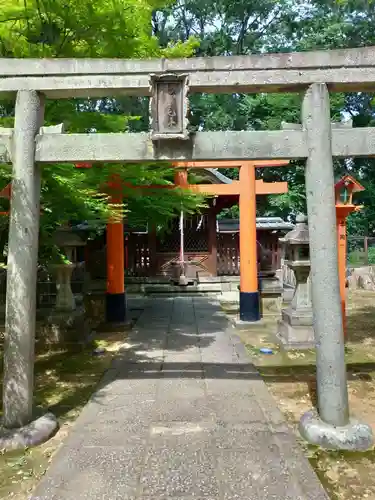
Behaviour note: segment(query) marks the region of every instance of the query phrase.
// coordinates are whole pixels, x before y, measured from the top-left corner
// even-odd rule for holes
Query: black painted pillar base
[[[106,322],[111,323],[127,323],[127,312],[126,293],[120,293],[116,294],[106,293]]]
[[[248,322],[258,322],[261,318],[261,303],[260,295],[259,291],[255,292],[240,292],[240,320]]]

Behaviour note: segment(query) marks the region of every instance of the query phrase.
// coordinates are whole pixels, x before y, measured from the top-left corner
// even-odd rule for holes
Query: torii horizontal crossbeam
[[[234,181],[230,184],[204,184],[188,185],[188,187],[192,192],[205,194],[208,195],[239,195],[241,190],[239,181]],[[266,183],[261,179],[256,181],[256,195],[277,194],[288,193],[288,182],[280,182]]]
[[[217,160],[219,161],[188,161],[174,162],[173,166],[180,168],[218,168],[216,169],[225,168],[239,168],[243,165],[247,163],[251,163],[254,167],[258,168],[267,167],[275,167],[288,166],[290,162],[287,160],[273,160],[258,160],[247,162],[247,160],[233,161]]]
[[[284,130],[282,131],[198,132],[187,141],[164,141],[167,143],[153,143],[148,133],[69,134],[48,134],[38,135],[36,139],[36,161],[41,163],[88,162],[103,162],[126,163],[164,161],[180,162],[185,161],[208,161],[212,162],[217,160],[234,161],[271,160],[275,158],[286,159],[305,159],[308,155],[308,146],[305,132],[296,130]],[[375,156],[375,127],[365,127],[350,129],[332,129],[332,153],[333,157]],[[0,135],[0,162],[11,162],[11,137],[7,135]]]
[[[122,94],[147,96],[151,94],[149,74],[189,73],[189,92],[225,93],[236,92],[289,92],[300,91],[315,82],[322,82],[327,84],[331,91],[340,91],[375,90],[375,46],[365,48],[281,54],[271,54],[168,60],[164,59],[138,60],[103,59],[0,59],[0,92],[13,93],[20,89],[40,91],[51,98],[98,97]]]

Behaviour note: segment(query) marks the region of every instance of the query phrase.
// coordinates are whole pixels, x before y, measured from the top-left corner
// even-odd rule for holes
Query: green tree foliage
[[[134,58],[157,57],[181,57],[191,55],[198,42],[192,37],[183,42],[177,40],[160,47],[157,37],[152,33],[151,22],[152,12],[156,9],[166,7],[166,2],[162,0],[65,0],[0,0],[0,57],[113,57]],[[47,165],[43,167],[41,203],[43,207],[41,218],[41,258],[47,258],[53,254],[51,236],[58,225],[69,220],[79,221],[86,220],[103,222],[95,227],[100,231],[108,217],[117,213],[119,207],[108,205],[108,194],[105,189],[107,180],[116,173],[124,182],[124,214],[135,223],[160,223],[173,216],[182,208],[187,212],[197,209],[202,203],[202,198],[184,193],[179,190],[166,189],[139,191],[128,186],[167,184],[173,179],[173,170],[167,165],[151,165],[147,164],[125,165],[106,164],[87,169],[78,169],[70,164],[60,165]],[[46,102],[45,125],[63,122],[68,132],[128,132],[131,125],[146,122],[135,110],[125,108],[120,100],[112,98],[97,99],[75,99]],[[1,101],[0,106],[0,125],[11,127],[14,121],[14,101]],[[1,186],[5,186],[11,179],[11,171],[9,166],[2,165],[0,169]],[[2,216],[0,223],[5,234],[7,219]],[[130,100],[124,99],[125,104]]]
[[[375,44],[375,2],[362,0],[257,0],[253,2],[221,0],[179,0],[173,1],[119,0],[94,2],[70,0],[56,2],[52,0],[0,0],[0,52],[4,55],[25,55],[137,57],[238,55],[242,54],[355,47]],[[196,130],[279,130],[282,121],[299,122],[301,99],[299,94],[275,94],[243,95],[234,93],[229,95],[192,95],[191,100],[191,122]],[[122,97],[114,99],[49,102],[47,118],[52,124],[63,120],[71,131],[148,131],[148,99]],[[259,169],[258,175],[268,181],[288,180],[290,190],[287,195],[260,197],[258,203],[259,214],[287,216],[305,210],[304,169],[300,162],[287,168]],[[371,158],[336,162],[335,167],[338,177],[348,170],[361,181],[367,190],[358,196],[358,201],[365,206],[363,211],[352,216],[349,225],[351,231],[373,234],[375,227],[375,163]],[[372,126],[374,118],[374,96],[366,93],[332,94],[331,109],[333,120],[351,117],[355,126]],[[12,117],[13,106],[4,103],[1,115]],[[226,170],[226,174],[235,178],[237,171]]]
[[[286,0],[276,1],[270,0],[253,2],[222,0],[218,2],[210,0],[180,0],[153,15],[153,30],[164,47],[171,41],[186,40],[193,34],[201,42],[197,52],[201,56],[252,54],[267,52],[282,52],[359,47],[375,44],[375,2],[362,0]],[[222,95],[203,95],[192,95],[191,104],[193,125],[199,130],[279,130],[282,121],[298,123],[300,119],[301,96],[296,94]],[[268,181],[284,180],[289,182],[289,194],[258,198],[258,214],[287,216],[305,209],[304,176],[303,164],[294,162],[290,168],[259,169],[258,175]],[[366,191],[357,196],[358,202],[365,204],[364,210],[351,216],[349,224],[350,231],[373,234],[375,230],[375,162],[371,159],[357,159],[353,161],[334,162],[337,176],[343,175],[348,170],[364,184]],[[374,96],[364,93],[331,95],[331,111],[333,120],[352,118],[354,126],[372,126],[374,118]],[[226,170],[226,174],[233,178],[237,175],[236,171]],[[236,208],[226,213],[237,215]]]
[[[184,44],[178,41],[161,48],[156,37],[151,34],[151,17],[154,10],[165,6],[165,0],[98,0],[94,2],[89,0],[0,0],[0,49],[3,57],[107,57],[140,58],[165,56],[170,57],[182,57],[190,54],[195,43],[193,37]]]

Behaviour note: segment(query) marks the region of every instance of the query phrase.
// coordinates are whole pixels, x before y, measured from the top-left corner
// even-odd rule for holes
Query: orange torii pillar
[[[234,181],[230,184],[218,185],[187,185],[191,191],[214,195],[239,195],[240,221],[240,320],[248,322],[255,322],[261,320],[261,307],[258,277],[257,247],[256,238],[256,194],[277,194],[287,192],[287,182],[269,183],[264,183],[262,179],[256,181],[255,174],[255,168],[288,166],[289,161],[285,160],[228,161],[220,161],[175,162],[174,166],[180,168],[236,168],[240,170],[239,181]]]
[[[174,183],[177,187],[178,186],[186,188],[188,187],[188,177],[187,170],[185,169],[183,170],[177,170],[174,174]]]
[[[255,168],[253,164],[248,162],[244,162],[241,167],[239,173],[240,186],[239,207],[240,253],[240,321],[255,322],[261,320],[260,294],[258,283],[258,275],[256,233],[256,189]]]
[[[127,312],[125,288],[125,274],[124,251],[124,225],[121,217],[114,218],[108,222],[106,233],[106,248],[107,270],[106,312],[106,321],[110,323],[125,323],[127,320]],[[121,205],[123,201],[122,186],[118,179],[115,176],[108,184],[111,191],[111,204]]]

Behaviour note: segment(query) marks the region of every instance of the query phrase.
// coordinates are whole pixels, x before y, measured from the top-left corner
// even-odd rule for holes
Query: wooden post
[[[216,212],[214,206],[210,206],[208,213],[208,247],[210,254],[210,258],[211,262],[210,269],[213,275],[217,277],[217,243],[216,220]]]
[[[34,353],[36,310],[36,296],[40,203],[40,168],[35,162],[35,138],[42,124],[44,105],[42,96],[34,91],[21,90],[17,95],[15,116],[13,172],[9,234],[9,247],[8,258],[4,358],[4,379],[3,388],[4,426],[10,428],[22,427],[32,420],[33,389],[34,379]]]
[[[188,283],[185,274],[186,270],[185,266],[184,245],[184,214],[181,209],[180,220],[180,248],[179,257],[181,269],[180,271],[179,282],[180,285],[187,285]],[[187,189],[188,187],[188,176],[186,168],[185,170],[175,172],[174,179],[175,185]]]
[[[124,226],[121,216],[120,220],[117,218],[109,221],[107,225],[107,251],[106,255],[107,261],[107,283],[106,306],[106,320],[110,323],[125,323],[127,318],[125,286],[124,239]],[[121,185],[118,179],[114,178],[109,184],[110,189],[112,190],[111,203],[120,205],[123,199]]]
[[[369,264],[369,260],[368,245],[368,238],[366,235],[364,238],[364,247],[365,259],[365,263],[368,267]]]
[[[186,188],[188,187],[188,176],[186,168],[185,170],[179,170],[175,172],[174,177],[174,182],[176,186],[178,186]]]
[[[256,193],[255,168],[253,164],[246,162],[240,167],[240,192],[239,201],[240,223],[240,320],[245,321],[254,322],[259,321],[261,317],[260,310],[260,296],[258,288],[257,261],[256,226]]]
[[[149,248],[150,264],[150,270],[152,275],[156,277],[157,271],[157,234],[156,227],[154,226],[149,226],[148,233],[148,244]]]
[[[339,277],[340,293],[342,313],[343,331],[345,337],[346,327],[346,254],[347,250],[346,248],[347,244],[346,231],[346,217],[345,215],[342,217],[337,217],[338,248],[338,257]]]

